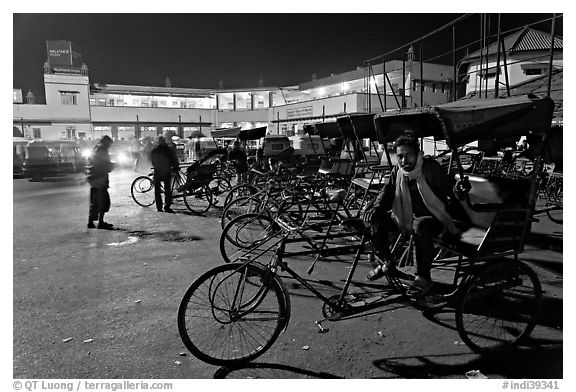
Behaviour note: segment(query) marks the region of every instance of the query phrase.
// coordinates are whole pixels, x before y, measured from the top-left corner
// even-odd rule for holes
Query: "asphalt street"
[[[202,362],[188,353],[179,336],[176,321],[178,305],[186,289],[200,274],[222,262],[218,247],[220,232],[220,209],[212,209],[203,216],[190,215],[176,202],[176,214],[157,213],[154,207],[141,208],[130,199],[130,184],[136,173],[125,168],[111,173],[111,211],[105,218],[117,228],[111,231],[86,228],[89,185],[80,183],[80,175],[34,183],[24,179],[13,179],[13,378],[188,378],[464,378],[467,371],[478,370],[489,378],[563,378],[563,282],[562,225],[553,224],[544,216],[535,224],[522,258],[534,268],[543,283],[545,310],[526,346],[517,351],[494,358],[480,357],[464,345],[456,330],[453,311],[426,315],[401,300],[394,300],[368,313],[324,325],[330,332],[319,334],[314,322],[322,318],[322,303],[293,279],[283,278],[291,294],[292,312],[290,324],[271,349],[253,363],[238,369],[219,368]],[[334,295],[347,275],[349,264],[346,258],[319,262],[311,276],[305,273],[312,259],[299,257],[289,264],[325,295]],[[379,286],[363,280],[370,266],[366,262],[359,267],[355,289]]]

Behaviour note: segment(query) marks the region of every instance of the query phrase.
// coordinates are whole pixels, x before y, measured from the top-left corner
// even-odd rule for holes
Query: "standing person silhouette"
[[[111,230],[113,225],[104,221],[104,215],[109,211],[111,203],[108,191],[109,185],[108,173],[113,170],[113,163],[110,161],[109,148],[113,142],[111,138],[107,135],[102,137],[100,141],[94,146],[94,153],[90,159],[88,165],[88,172],[87,179],[90,186],[90,199],[89,218],[87,228],[95,228],[94,220],[98,220],[97,228],[102,229]]]
[[[174,171],[179,169],[178,160],[174,149],[171,148],[167,145],[166,140],[163,136],[158,136],[157,140],[158,144],[151,152],[151,159],[154,169],[154,180],[155,200],[157,211],[160,212],[175,213],[171,208],[172,202],[172,175]],[[164,187],[165,198],[164,203],[164,209],[162,209],[162,202],[161,189],[162,183]]]

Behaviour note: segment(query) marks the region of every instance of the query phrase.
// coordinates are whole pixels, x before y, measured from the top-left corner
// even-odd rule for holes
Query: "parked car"
[[[35,140],[27,143],[25,149],[25,158],[23,164],[23,170],[24,176],[32,178],[32,180],[39,181],[46,177],[56,176],[67,173],[75,173],[84,170],[86,164],[86,160],[82,155],[77,141],[39,141]]]
[[[32,139],[21,137],[13,137],[13,176],[19,176],[24,174],[24,166],[23,166],[25,159],[25,152],[26,146]]]
[[[263,143],[263,147],[264,157],[272,157],[276,156],[286,149],[290,147],[290,141],[287,136],[283,135],[265,135]]]

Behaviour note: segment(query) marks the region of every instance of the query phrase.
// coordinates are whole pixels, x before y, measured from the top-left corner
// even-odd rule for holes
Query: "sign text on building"
[[[59,65],[72,66],[72,50],[70,41],[46,41],[47,48],[48,62],[50,66]]]
[[[313,107],[312,106],[308,106],[306,107],[301,107],[292,109],[288,109],[286,113],[286,117],[289,119],[291,118],[295,118],[312,117],[312,111]]]

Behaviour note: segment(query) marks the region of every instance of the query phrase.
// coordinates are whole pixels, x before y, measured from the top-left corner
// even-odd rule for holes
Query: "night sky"
[[[225,88],[256,87],[261,78],[265,87],[296,85],[311,80],[314,73],[320,78],[354,69],[365,61],[397,48],[451,22],[462,14],[341,14],[13,14],[13,87],[23,89],[25,94],[29,88],[43,102],[43,65],[46,58],[46,40],[68,40],[81,49],[83,61],[89,66],[91,83],[163,86],[165,78],[169,77],[173,87],[218,88],[221,79]],[[479,17],[476,13],[457,28],[458,45],[480,39]],[[502,14],[503,30],[550,18],[553,14]],[[451,33],[426,44],[430,54],[434,45],[451,47]],[[550,22],[542,23],[541,30],[550,31]],[[492,14],[492,30],[496,25],[496,15]],[[556,32],[562,36],[562,21]]]

